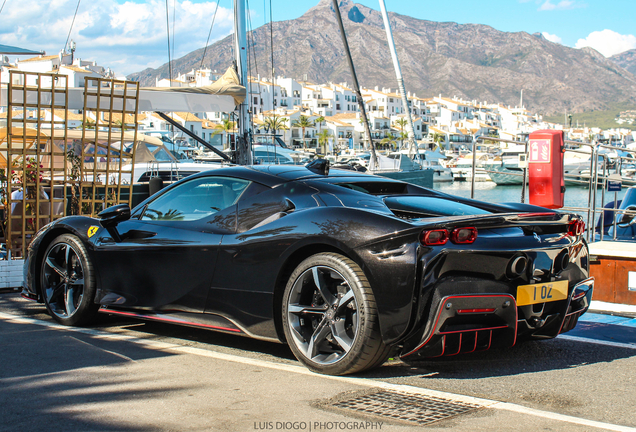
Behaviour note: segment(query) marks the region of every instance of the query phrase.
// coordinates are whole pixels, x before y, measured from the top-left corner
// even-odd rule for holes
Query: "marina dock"
[[[590,254],[590,273],[596,280],[593,299],[604,302],[636,306],[636,244],[628,242],[601,241],[589,244]]]

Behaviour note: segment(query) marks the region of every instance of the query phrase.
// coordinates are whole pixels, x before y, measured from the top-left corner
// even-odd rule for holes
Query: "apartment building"
[[[526,109],[446,97],[421,98],[407,92],[408,107],[403,106],[400,94],[390,88],[377,86],[372,89],[361,89],[362,97],[370,120],[371,136],[376,140],[381,140],[391,135],[398,135],[402,130],[394,125],[396,121],[404,117],[408,108],[414,121],[415,140],[431,139],[435,134],[443,135],[448,142],[465,142],[470,136],[493,134],[512,139],[522,139],[532,131],[543,128],[557,128],[562,126],[545,124],[539,116],[530,114]],[[288,144],[300,145],[306,143],[317,146],[317,135],[322,127],[306,128],[304,137],[301,130],[291,125],[302,115],[314,120],[318,117],[329,118],[329,125],[325,124],[338,138],[348,140],[349,133],[354,144],[361,145],[366,141],[364,126],[361,121],[356,93],[345,83],[316,84],[285,77],[267,78],[259,76],[249,78],[248,97],[251,111],[261,129],[264,117],[273,113],[288,118],[288,129],[282,132]],[[42,55],[22,60],[13,65],[3,59],[1,65],[1,82],[8,82],[10,69],[37,72],[55,72],[69,76],[69,87],[83,87],[87,77],[113,77],[115,73],[92,62],[74,59],[72,53],[61,52],[57,55]],[[216,127],[224,120],[231,120],[231,113],[208,112],[191,114],[182,118],[177,112],[176,115],[187,128],[208,142],[219,134]],[[188,86],[206,86],[218,79],[222,74],[208,69],[191,70],[170,81],[165,79],[156,81],[157,86],[183,87]],[[152,115],[139,123],[144,131],[167,129],[166,123]]]

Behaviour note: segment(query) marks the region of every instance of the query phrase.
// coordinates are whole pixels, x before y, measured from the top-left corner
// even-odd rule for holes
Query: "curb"
[[[611,303],[593,300],[590,305],[589,312],[596,313],[614,315],[627,317],[632,318],[636,318],[636,305],[630,305]]]

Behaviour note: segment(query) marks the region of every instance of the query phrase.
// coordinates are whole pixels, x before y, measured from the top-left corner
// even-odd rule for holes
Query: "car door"
[[[116,226],[122,241],[116,241],[106,234],[96,242],[95,256],[99,264],[99,290],[97,298],[101,304],[158,310],[197,312],[203,311],[214,271],[219,247],[224,234],[235,231],[236,217],[236,201],[251,183],[247,180],[218,176],[197,176],[171,188],[146,204],[143,208],[134,210],[133,218]]]

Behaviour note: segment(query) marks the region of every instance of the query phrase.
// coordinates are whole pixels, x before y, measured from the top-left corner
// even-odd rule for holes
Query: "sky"
[[[76,44],[75,57],[96,62],[121,74],[137,72],[149,67],[155,68],[168,62],[168,40],[166,28],[169,22],[171,51],[173,60],[204,46],[209,38],[211,44],[233,32],[233,0],[221,0],[217,3],[203,0],[67,0],[0,0],[0,44],[15,46],[36,51],[45,51],[48,55],[57,54],[72,39]],[[633,22],[636,15],[636,0],[490,0],[483,2],[472,0],[384,0],[388,11],[432,21],[484,24],[501,31],[516,32],[541,33],[550,41],[574,48],[592,47],[607,57],[636,47],[636,27]],[[256,28],[271,20],[280,21],[297,18],[317,4],[319,0],[248,0],[249,16],[248,27]],[[357,0],[356,2],[380,11],[378,0]]]

